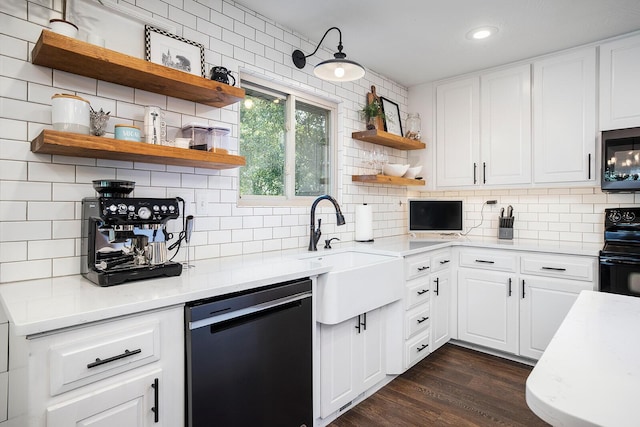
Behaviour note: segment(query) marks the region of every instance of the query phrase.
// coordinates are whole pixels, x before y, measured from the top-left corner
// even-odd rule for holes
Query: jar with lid
[[[410,139],[417,140],[421,140],[421,121],[419,113],[409,113],[406,120],[406,128],[405,137]]]

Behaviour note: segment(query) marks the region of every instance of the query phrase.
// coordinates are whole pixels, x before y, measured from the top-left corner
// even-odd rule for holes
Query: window
[[[313,197],[332,192],[334,123],[336,106],[328,102],[281,87],[267,87],[251,82],[243,82],[242,86],[246,92],[246,96],[240,107],[240,154],[246,158],[246,166],[240,169],[240,197],[244,200],[275,204]]]

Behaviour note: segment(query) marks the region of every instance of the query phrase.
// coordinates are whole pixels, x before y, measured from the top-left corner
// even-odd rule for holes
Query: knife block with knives
[[[510,204],[507,209],[507,213],[506,217],[504,208],[501,209],[499,220],[499,228],[498,239],[513,239],[513,229],[514,219],[513,212],[513,208]]]

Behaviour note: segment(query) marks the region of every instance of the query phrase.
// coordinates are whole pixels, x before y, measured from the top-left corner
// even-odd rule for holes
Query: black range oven
[[[600,291],[635,296],[640,296],[640,208],[618,208],[605,210],[605,229],[604,234],[605,244],[599,255],[600,264]]]

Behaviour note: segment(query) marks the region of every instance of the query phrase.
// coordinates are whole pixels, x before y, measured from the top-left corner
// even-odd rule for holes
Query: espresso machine
[[[167,221],[180,217],[179,200],[175,198],[133,198],[128,196],[136,184],[132,181],[98,180],[93,184],[100,197],[84,198],[82,202],[82,251],[81,272],[83,276],[100,286],[111,286],[130,281],[165,276],[176,276],[182,273],[182,264],[168,260],[166,239],[170,235],[166,231]]]

